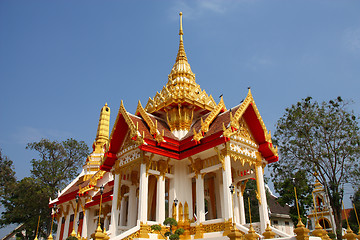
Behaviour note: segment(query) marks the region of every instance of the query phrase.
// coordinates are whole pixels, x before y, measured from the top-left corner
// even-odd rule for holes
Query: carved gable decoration
[[[242,117],[239,122],[239,128],[234,135],[232,135],[231,139],[257,148],[258,146],[247,125],[244,119]]]

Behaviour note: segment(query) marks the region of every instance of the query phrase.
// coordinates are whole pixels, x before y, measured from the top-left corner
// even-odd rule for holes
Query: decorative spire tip
[[[182,20],[182,12],[179,13],[180,17],[180,31],[179,29],[180,40],[184,40],[182,38],[183,33]]]

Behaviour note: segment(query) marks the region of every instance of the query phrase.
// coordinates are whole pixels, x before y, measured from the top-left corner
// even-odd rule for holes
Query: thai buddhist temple
[[[243,235],[255,232],[255,236],[262,237],[265,232],[274,233],[275,237],[291,237],[290,235],[271,226],[263,177],[265,165],[278,161],[277,149],[273,146],[270,133],[266,128],[254,100],[250,89],[240,105],[227,108],[222,97],[217,102],[197,83],[185,51],[183,35],[182,14],[180,13],[179,47],[174,65],[170,71],[167,82],[152,80],[159,84],[159,91],[144,104],[139,101],[135,112],[131,113],[126,109],[126,100],[122,101],[114,124],[110,133],[110,107],[106,104],[102,107],[92,152],[85,161],[82,172],[64,189],[59,193],[57,198],[50,201],[49,207],[57,206],[55,218],[58,224],[56,240],[64,240],[69,236],[90,239],[101,232],[111,239],[163,239],[160,235],[151,229],[151,225],[160,224],[168,217],[174,218],[185,231],[180,239],[229,239],[228,234],[235,229]],[[252,190],[259,203],[260,222],[252,223],[246,221],[244,190],[249,179],[256,180],[256,189]]]

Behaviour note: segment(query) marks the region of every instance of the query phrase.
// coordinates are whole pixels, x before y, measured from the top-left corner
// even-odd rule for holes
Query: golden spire
[[[195,81],[195,75],[192,71],[185,52],[183,40],[183,33],[182,14],[180,11],[180,25],[179,34],[180,38],[179,47],[175,63],[172,68],[170,73],[168,76],[168,81],[161,91],[157,93],[153,99],[150,98],[145,108],[148,113],[156,112],[160,110],[169,111],[173,109],[174,102],[178,106],[184,103],[188,106],[195,106],[201,109],[205,109],[211,111],[215,108],[216,104],[212,97],[207,94]],[[179,112],[177,108],[174,112]]]
[[[183,35],[182,16],[182,12],[179,13],[180,17],[180,28],[179,32],[180,40],[179,47],[176,59],[176,61],[169,75],[169,79],[168,86],[171,81],[171,85],[172,84],[176,82],[172,80],[176,80],[179,76],[185,77],[192,81],[194,85],[195,83],[195,75],[191,70],[190,66],[188,62],[184,47],[183,40]]]
[[[96,138],[94,143],[95,147],[95,152],[102,151],[103,147],[104,144],[108,143],[109,138],[109,134],[110,114],[110,109],[106,103],[102,108],[100,114],[99,122],[97,132]]]

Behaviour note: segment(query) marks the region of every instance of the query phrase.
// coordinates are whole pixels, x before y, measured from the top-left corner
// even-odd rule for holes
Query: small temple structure
[[[312,194],[314,199],[314,205],[312,209],[310,209],[310,213],[308,217],[311,223],[310,229],[316,229],[317,222],[323,229],[324,229],[328,232],[336,233],[335,232],[335,223],[333,211],[330,205],[330,201],[324,187],[323,186],[319,181],[317,178],[317,173],[315,173],[315,181],[314,188]]]
[[[151,225],[160,224],[168,217],[174,218],[185,231],[180,239],[229,239],[228,234],[235,229],[237,234],[261,237],[273,234],[277,237],[292,237],[270,225],[268,207],[263,177],[265,165],[278,161],[277,149],[273,146],[270,133],[266,128],[249,88],[246,98],[240,105],[227,109],[222,97],[218,103],[197,84],[186,55],[183,40],[182,16],[180,12],[180,41],[175,63],[170,72],[166,85],[149,100],[144,107],[140,101],[134,114],[128,112],[122,100],[110,137],[109,132],[110,109],[107,104],[101,109],[99,123],[92,153],[88,157],[81,173],[55,199],[51,200],[49,206],[58,205],[56,217],[58,224],[56,239],[63,240],[70,236],[85,239],[102,235],[107,239],[157,239],[162,237],[151,229]],[[260,223],[247,223],[245,219],[245,211],[243,194],[248,179],[256,180],[256,189],[252,189],[259,203]]]

